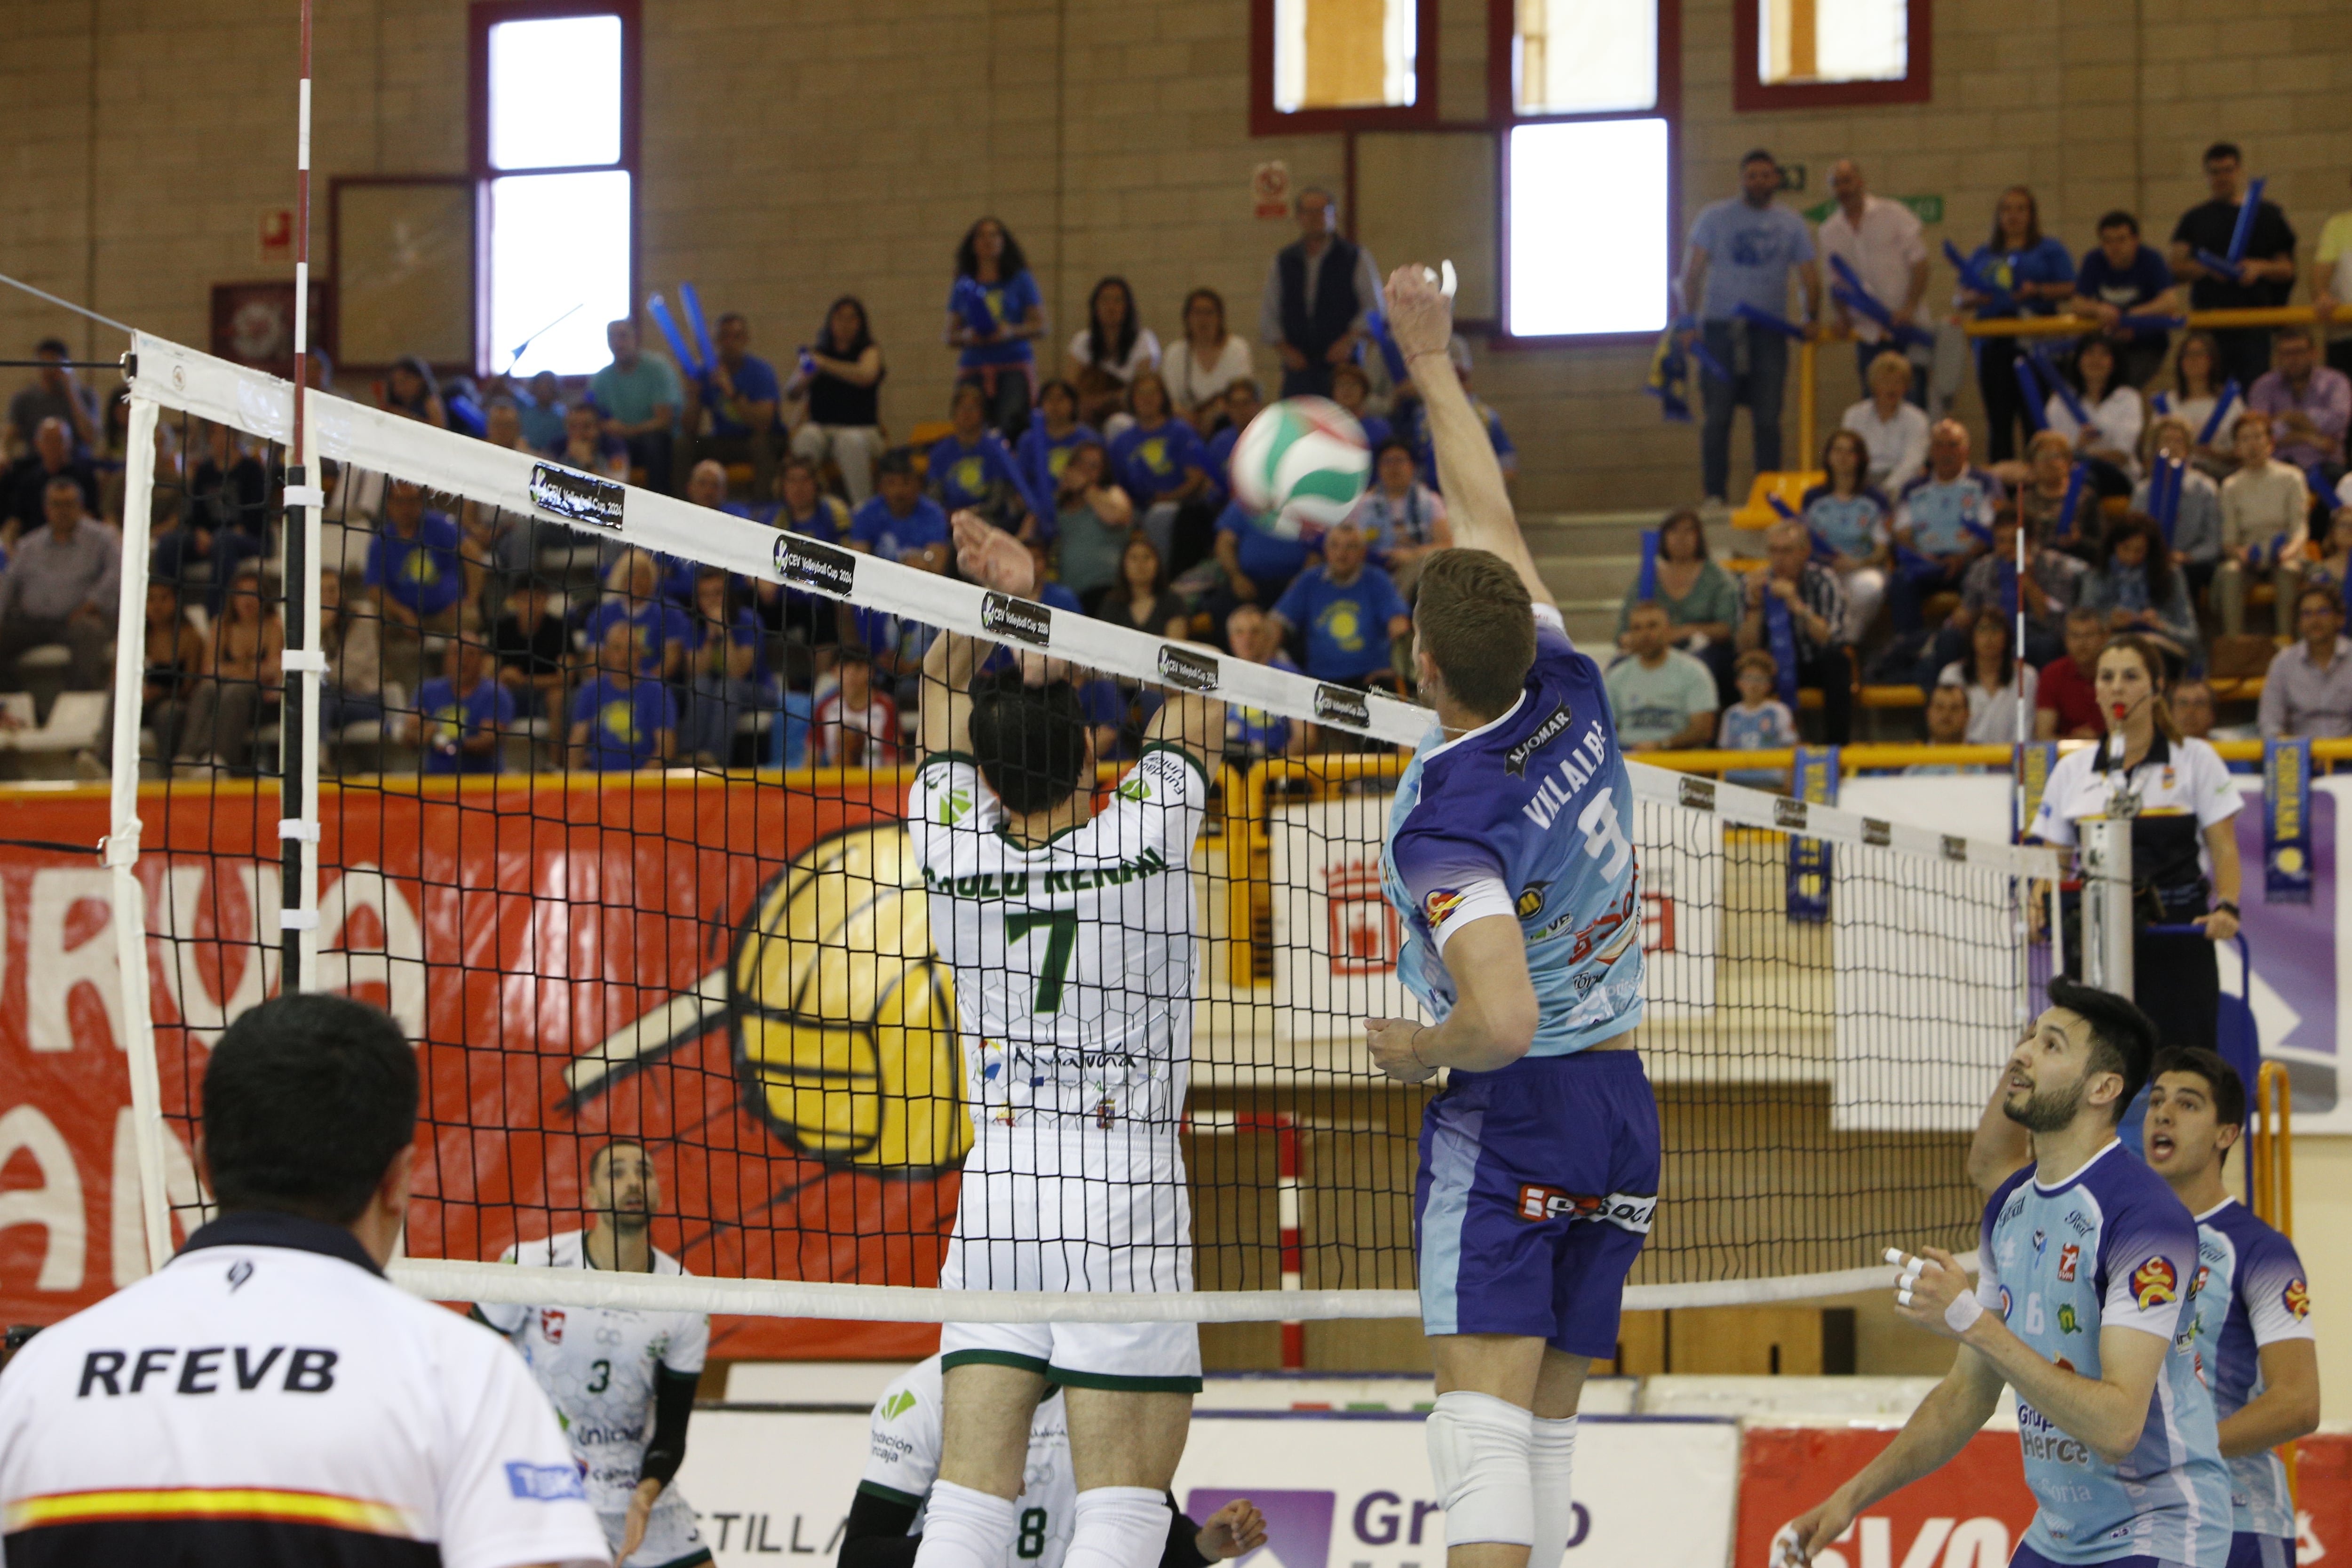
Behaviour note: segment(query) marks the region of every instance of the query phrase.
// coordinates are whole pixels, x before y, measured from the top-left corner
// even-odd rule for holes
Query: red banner
[[[419,1043],[426,1126],[406,1245],[414,1255],[490,1259],[515,1239],[577,1226],[584,1161],[610,1135],[646,1140],[665,1189],[656,1241],[701,1275],[934,1285],[969,1126],[959,1099],[950,980],[931,959],[919,880],[905,859],[896,784],[860,785],[824,796],[717,780],[553,789],[523,781],[484,787],[324,794],[319,983],[385,1005]],[[49,1322],[144,1272],[109,876],[89,858],[0,847],[0,1317]],[[276,791],[174,789],[142,800],[151,987],[166,1110],[176,1113],[167,1158],[175,1204],[195,1198],[187,1110],[210,1044],[235,1016],[278,988]],[[920,1357],[936,1343],[933,1327],[741,1319],[714,1322],[714,1352],[730,1358]],[[0,801],[0,837],[94,846],[108,827],[103,794],[76,793]]]

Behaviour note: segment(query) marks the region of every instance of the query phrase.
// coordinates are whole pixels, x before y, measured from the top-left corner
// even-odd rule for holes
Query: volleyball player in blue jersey
[[[1630,788],[1599,666],[1573,647],[1519,532],[1492,448],[1449,361],[1450,308],[1419,268],[1405,268],[1389,283],[1388,320],[1427,413],[1456,547],[1432,554],[1421,576],[1414,623],[1416,679],[1439,720],[1400,779],[1383,855],[1383,887],[1409,932],[1398,972],[1436,1022],[1369,1019],[1371,1056],[1384,1073],[1412,1083],[1451,1068],[1450,1085],[1425,1110],[1414,1214],[1421,1293],[1439,1393],[1427,1432],[1434,1480],[1446,1515],[1449,1568],[1557,1568],[1570,1531],[1575,1410],[1591,1360],[1614,1355],[1623,1281],[1649,1230],[1660,1169],[1657,1109],[1631,1037],[1643,1013],[1640,902]]]

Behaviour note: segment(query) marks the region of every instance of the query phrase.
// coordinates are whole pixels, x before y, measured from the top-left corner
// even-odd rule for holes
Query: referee
[[[163,1269],[42,1333],[0,1375],[0,1552],[9,1568],[104,1563],[373,1568],[374,1564],[491,1568],[611,1563],[557,1421],[519,1357],[482,1327],[399,1290],[383,1277],[407,1210],[419,1090],[415,1058],[397,1026],[381,1011],[344,998],[306,994],[270,1001],[244,1014],[220,1037],[203,1082],[201,1160],[221,1210]]]

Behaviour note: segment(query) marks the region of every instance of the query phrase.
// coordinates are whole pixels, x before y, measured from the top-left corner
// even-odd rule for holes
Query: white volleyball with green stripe
[[[1371,459],[1363,427],[1343,408],[1326,398],[1303,396],[1282,399],[1264,409],[1241,434],[1231,457],[1233,494],[1262,528],[1282,538],[1297,538],[1338,523],[1351,512],[1368,487]]]

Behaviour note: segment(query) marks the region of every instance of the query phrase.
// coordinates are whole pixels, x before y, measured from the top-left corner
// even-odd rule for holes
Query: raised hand
[[[1386,288],[1386,317],[1391,335],[1407,361],[1423,354],[1444,353],[1449,347],[1453,334],[1452,306],[1421,264],[1408,264],[1392,272]]]
[[[1027,550],[1015,537],[994,526],[974,510],[966,510],[956,512],[950,520],[959,568],[966,577],[990,589],[1025,597],[1034,592],[1036,573],[1034,562]]]

